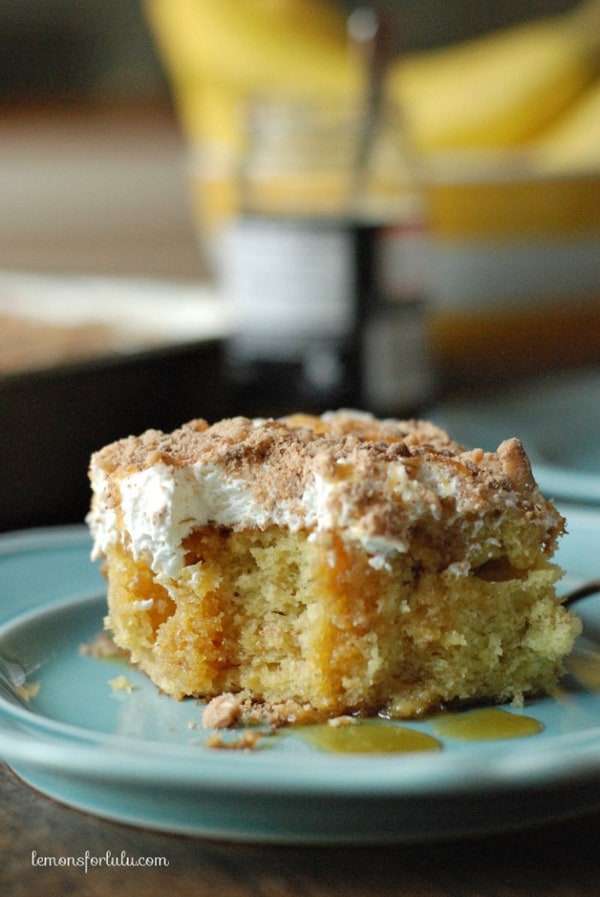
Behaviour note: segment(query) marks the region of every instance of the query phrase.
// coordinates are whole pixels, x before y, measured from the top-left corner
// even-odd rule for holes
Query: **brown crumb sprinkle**
[[[237,726],[266,724],[272,729],[293,725],[306,725],[323,721],[323,714],[315,709],[311,704],[289,701],[277,703],[263,703],[253,701],[243,694],[224,693],[210,700],[204,709],[202,715],[202,727],[214,729],[230,729]],[[341,716],[338,725],[343,725]]]
[[[229,693],[224,693],[212,699],[207,705],[202,714],[202,724],[204,728],[224,729],[233,727],[241,720],[243,700],[240,696]]]
[[[239,736],[234,739],[225,739],[219,734],[215,733],[208,737],[205,742],[205,747],[212,749],[239,750],[251,750],[255,748],[260,739],[264,736],[264,732],[253,730],[244,730]]]
[[[334,728],[342,727],[352,725],[356,722],[356,718],[349,715],[344,715],[328,719],[328,725]]]
[[[101,631],[88,643],[80,644],[78,653],[82,656],[90,656],[99,659],[108,659],[120,657],[128,657],[130,652],[117,646],[109,632]]]

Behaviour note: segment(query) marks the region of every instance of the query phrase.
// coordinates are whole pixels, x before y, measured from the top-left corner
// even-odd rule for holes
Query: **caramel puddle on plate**
[[[488,707],[456,712],[450,712],[432,718],[432,727],[437,736],[466,741],[477,741],[525,737],[539,734],[543,729],[543,725],[537,720],[529,716],[513,714],[503,709],[495,707]]]
[[[417,730],[395,725],[379,720],[357,720],[345,725],[333,726],[327,723],[309,725],[296,728],[293,733],[321,750],[338,753],[364,754],[403,753],[422,751],[438,751],[442,749],[441,743],[437,738]]]
[[[434,735],[381,720],[356,720],[346,725],[334,726],[327,723],[296,727],[293,733],[319,749],[333,753],[370,754],[408,753],[423,751],[439,751],[444,748],[440,738],[475,742],[479,741],[525,737],[539,734],[543,729],[543,725],[532,717],[514,714],[500,708],[476,708],[460,712],[447,712],[431,718]]]

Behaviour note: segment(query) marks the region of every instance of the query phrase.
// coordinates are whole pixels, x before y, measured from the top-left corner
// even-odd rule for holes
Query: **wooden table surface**
[[[178,897],[397,897],[592,897],[600,893],[600,811],[567,821],[490,836],[453,841],[362,847],[299,847],[227,843],[156,833],[105,821],[62,806],[24,786],[7,767],[0,767],[0,894],[10,897],[36,897],[43,894],[75,895],[79,897],[163,897],[171,892]],[[125,858],[121,865],[85,870],[64,865],[35,865],[33,857],[57,860],[86,855],[97,857]],[[160,858],[161,865],[154,868],[135,868],[125,863],[139,857]]]

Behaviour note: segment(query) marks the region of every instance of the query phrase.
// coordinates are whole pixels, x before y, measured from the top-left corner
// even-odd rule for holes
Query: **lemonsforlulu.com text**
[[[72,867],[81,869],[83,873],[88,873],[91,869],[115,867],[164,868],[169,867],[169,861],[166,857],[156,856],[132,856],[123,851],[115,853],[109,850],[100,855],[94,855],[88,850],[81,854],[70,856],[47,856],[39,854],[35,849],[31,855],[31,866],[39,868],[57,868]]]

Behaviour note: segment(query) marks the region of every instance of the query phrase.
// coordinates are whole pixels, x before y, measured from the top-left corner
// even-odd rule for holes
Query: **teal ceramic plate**
[[[553,498],[569,501],[600,503],[600,368],[589,371],[550,375],[531,382],[526,386],[514,388],[503,397],[483,398],[470,401],[467,410],[461,402],[449,403],[426,414],[449,431],[455,439],[470,446],[493,450],[507,437],[518,435],[522,440],[531,458],[536,478],[544,493]]]
[[[0,755],[27,784],[62,803],[109,819],[158,830],[226,839],[297,843],[365,843],[458,836],[560,818],[600,806],[600,596],[587,598],[579,605],[585,629],[560,694],[508,712],[538,720],[544,731],[529,737],[464,741],[440,736],[440,750],[385,754],[332,753],[315,746],[300,730],[261,739],[254,750],[215,749],[205,743],[211,734],[200,727],[201,707],[194,701],[176,702],[160,694],[146,678],[121,660],[100,659],[86,651],[101,630],[105,604],[103,579],[89,559],[90,543],[85,529],[75,527],[10,534],[0,537]],[[567,573],[564,589],[600,572],[600,512],[564,507],[570,525],[559,554]],[[403,725],[421,735],[435,735],[435,719]],[[127,683],[130,690],[114,688],[114,681]]]

